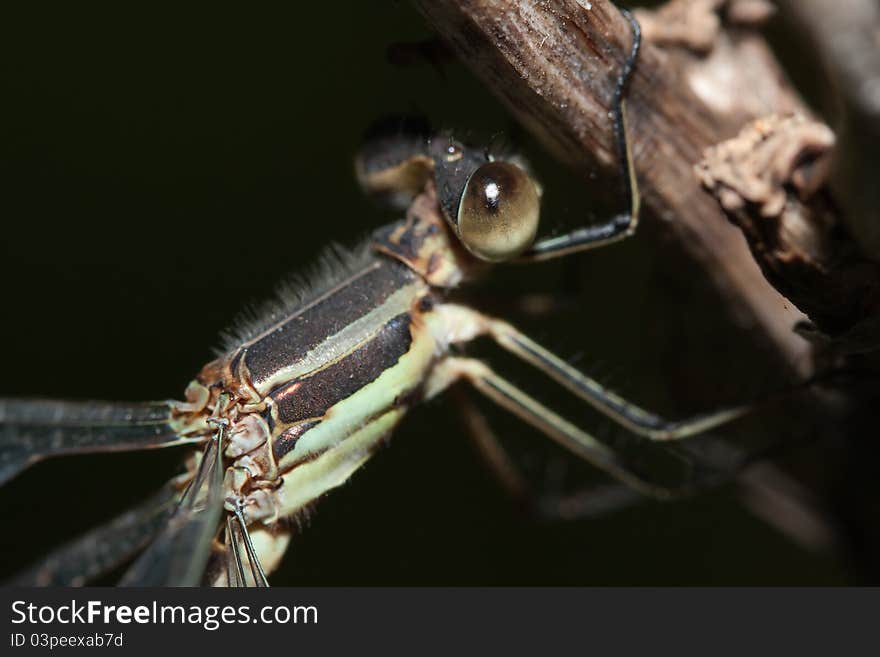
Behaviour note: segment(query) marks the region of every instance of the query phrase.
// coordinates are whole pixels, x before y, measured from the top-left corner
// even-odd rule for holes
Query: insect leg
[[[0,399],[0,486],[26,467],[46,457],[76,453],[126,451],[146,449],[203,441],[205,436],[188,437],[180,435],[180,428],[173,426],[172,405],[164,402],[131,403],[119,402],[76,402],[52,400],[34,400]]]
[[[492,401],[534,427],[563,447],[627,486],[645,495],[659,499],[671,499],[720,482],[743,465],[738,464],[719,472],[709,472],[696,479],[674,486],[666,486],[649,480],[624,463],[612,449],[599,442],[591,435],[561,417],[495,373],[483,362],[475,359],[455,357],[448,357],[436,366],[426,386],[426,397],[437,394],[452,382],[463,379]]]
[[[227,516],[226,533],[227,563],[227,582],[229,587],[245,587],[249,586],[268,587],[268,581],[247,528],[247,524],[239,500],[234,500],[234,514]],[[241,551],[244,551],[248,564],[248,570],[245,569]]]
[[[630,53],[618,78],[611,106],[613,121],[614,137],[623,174],[623,183],[628,207],[626,212],[618,215],[603,223],[583,227],[566,234],[541,240],[534,244],[519,260],[524,261],[539,261],[563,256],[576,252],[602,246],[620,240],[635,233],[639,217],[640,199],[637,180],[632,158],[626,120],[626,105],[624,96],[638,57],[641,40],[641,29],[637,20],[628,10],[620,9],[630,23],[632,30],[632,43]]]
[[[671,441],[691,437],[743,416],[753,408],[748,405],[737,406],[679,421],[670,421],[648,411],[610,391],[507,323],[484,315],[468,307],[454,304],[445,304],[434,309],[443,326],[452,327],[451,341],[456,342],[468,341],[483,335],[488,335],[500,346],[541,371],[577,396],[589,403],[597,410],[628,430],[654,441]]]
[[[567,494],[550,494],[534,490],[501,442],[486,417],[467,395],[458,390],[457,401],[467,429],[478,451],[504,490],[529,513],[547,519],[571,519],[599,516],[642,501],[644,497],[629,487],[617,483],[593,485]]]
[[[145,546],[164,524],[173,511],[177,492],[171,483],[143,504],[129,510],[105,524],[95,528],[56,549],[32,567],[14,577],[5,584],[19,586],[80,586],[113,569]]]
[[[562,495],[541,494],[533,490],[503,446],[484,415],[468,396],[457,390],[459,403],[469,432],[482,456],[505,490],[529,512],[542,518],[568,520],[599,516],[644,501],[644,496],[622,484],[594,485]],[[726,462],[750,465],[737,472],[733,469],[729,470],[730,475],[735,475],[741,497],[751,512],[803,547],[815,551],[828,550],[834,543],[834,528],[827,512],[802,486],[783,472],[766,463],[754,464],[742,453],[726,454]],[[709,485],[719,482],[718,465],[707,481]],[[693,486],[698,486],[700,482],[694,481]]]

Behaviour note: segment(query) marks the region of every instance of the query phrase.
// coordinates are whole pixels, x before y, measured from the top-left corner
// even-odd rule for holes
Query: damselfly
[[[256,320],[236,329],[228,338],[224,354],[206,366],[187,389],[186,401],[137,404],[6,400],[0,401],[0,479],[7,481],[26,466],[42,458],[76,452],[132,450],[179,445],[189,446],[186,472],[137,509],[72,542],[23,575],[21,581],[57,583],[85,581],[147,547],[121,581],[130,584],[263,584],[282,558],[292,533],[286,519],[301,513],[328,491],[345,482],[369,457],[412,405],[442,393],[451,383],[462,381],[626,486],[649,496],[666,497],[677,493],[632,468],[611,449],[496,374],[486,362],[465,357],[458,348],[484,335],[630,430],[654,442],[684,438],[740,416],[746,409],[739,407],[673,424],[618,397],[502,320],[447,300],[447,291],[480,275],[494,262],[544,260],[611,243],[635,231],[640,200],[627,142],[623,94],[638,52],[638,27],[634,20],[631,57],[617,84],[614,124],[627,191],[628,211],[610,221],[537,242],[540,191],[524,167],[463,145],[447,134],[427,139],[407,132],[372,143],[359,160],[360,179],[369,191],[411,200],[405,220],[380,229],[360,248],[328,257],[325,271],[308,289],[288,290]],[[496,455],[503,454],[489,431],[482,431],[482,441]],[[507,478],[518,476],[501,456],[493,460]],[[597,490],[592,502],[600,505],[603,494],[620,495],[616,488]],[[687,491],[706,482],[696,479],[682,484]]]

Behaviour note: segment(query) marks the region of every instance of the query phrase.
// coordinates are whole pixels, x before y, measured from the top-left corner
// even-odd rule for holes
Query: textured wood
[[[654,218],[698,261],[726,299],[736,321],[752,330],[757,339],[771,342],[787,364],[802,371],[810,349],[805,341],[792,333],[792,325],[804,316],[766,281],[754,257],[773,256],[772,249],[748,248],[741,232],[729,222],[717,199],[701,186],[694,170],[707,148],[736,136],[747,122],[770,114],[799,113],[810,117],[810,112],[789,84],[761,36],[750,26],[736,25],[718,30],[708,54],[676,47],[644,43],[628,97],[628,115],[639,179],[645,202]],[[632,41],[629,24],[613,4],[604,0],[549,0],[414,0],[415,4],[459,56],[542,142],[562,159],[577,167],[598,167],[613,175],[617,173],[608,114],[614,83]],[[746,232],[751,235],[765,235],[760,231]]]

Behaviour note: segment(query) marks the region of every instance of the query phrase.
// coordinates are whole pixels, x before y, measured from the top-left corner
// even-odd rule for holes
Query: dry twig
[[[748,122],[770,115],[811,117],[811,113],[790,85],[755,26],[767,17],[766,3],[756,0],[674,0],[658,13],[638,12],[639,20],[647,25],[647,37],[629,93],[629,120],[639,178],[647,205],[689,254],[699,261],[728,302],[733,316],[759,339],[771,344],[789,367],[802,370],[809,345],[791,330],[801,315],[776,292],[784,293],[826,333],[839,336],[874,315],[876,306],[864,301],[870,278],[876,279],[874,265],[860,258],[844,231],[833,202],[822,202],[817,210],[808,204],[802,208],[797,236],[787,235],[785,255],[776,248],[782,234],[768,230],[759,204],[747,203],[731,214],[750,242],[751,254],[716,198],[703,187],[694,169],[710,148],[737,136]],[[608,0],[413,0],[464,61],[535,135],[562,159],[580,168],[590,164],[613,172],[616,166],[608,117],[614,82],[630,44],[630,26]],[[777,186],[776,203],[794,193],[790,179],[756,171],[752,174]],[[821,248],[821,258],[795,258],[797,266],[780,266],[781,255],[789,256],[803,246]],[[819,167],[810,171],[810,198],[826,198]],[[842,302],[843,313],[829,305],[830,295]],[[715,190],[704,166],[702,180]],[[772,158],[750,163],[767,167]],[[789,162],[803,176],[803,166]]]

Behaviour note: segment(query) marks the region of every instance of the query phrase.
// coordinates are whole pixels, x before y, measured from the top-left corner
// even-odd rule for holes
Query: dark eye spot
[[[457,161],[461,159],[463,155],[463,151],[462,147],[458,144],[454,142],[450,142],[445,150],[445,155],[446,161],[451,163]]]

